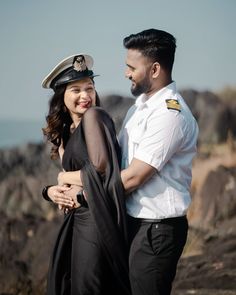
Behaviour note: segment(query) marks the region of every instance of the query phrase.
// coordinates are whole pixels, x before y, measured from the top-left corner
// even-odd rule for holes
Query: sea
[[[41,121],[28,120],[0,119],[0,149],[6,149],[10,148],[24,145],[30,143],[39,143],[43,141],[44,141],[42,130],[42,126],[43,128],[45,126],[45,122]]]

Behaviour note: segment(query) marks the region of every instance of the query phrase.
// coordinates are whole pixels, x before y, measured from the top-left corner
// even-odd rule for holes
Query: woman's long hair
[[[64,148],[70,136],[70,127],[72,123],[72,120],[68,111],[64,103],[64,94],[66,89],[66,85],[62,85],[56,89],[54,94],[51,98],[49,102],[49,112],[46,118],[47,126],[44,128],[42,128],[43,133],[47,140],[52,143],[51,151],[50,153],[51,159],[57,159],[59,155],[58,151],[62,141]],[[96,106],[100,106],[100,100],[98,95],[96,91],[96,100],[95,102]]]

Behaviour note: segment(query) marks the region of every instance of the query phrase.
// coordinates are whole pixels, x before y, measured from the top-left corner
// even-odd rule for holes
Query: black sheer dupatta
[[[120,169],[119,162],[120,152],[113,122],[107,113],[100,108],[96,107],[88,110],[84,115],[82,121],[83,134],[87,149],[89,159],[81,170],[82,181],[91,213],[96,223],[100,238],[100,241],[104,249],[107,258],[117,282],[118,286],[122,292],[121,294],[130,294],[128,275],[128,241],[126,224],[125,197],[123,187],[120,176]]]

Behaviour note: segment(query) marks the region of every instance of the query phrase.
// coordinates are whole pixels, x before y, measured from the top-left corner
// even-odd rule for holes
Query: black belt
[[[136,220],[141,222],[142,223],[157,223],[172,222],[176,222],[181,220],[186,219],[186,215],[183,216],[175,217],[168,218],[158,219],[139,218],[130,217],[135,219],[136,219]]]

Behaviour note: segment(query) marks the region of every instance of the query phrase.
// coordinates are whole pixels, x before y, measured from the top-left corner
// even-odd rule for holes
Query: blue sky
[[[236,76],[235,72],[236,60],[236,0],[153,0],[147,1],[121,0],[117,1],[107,0],[93,1],[65,0],[11,0],[0,2],[0,62],[1,72],[0,87],[1,91],[0,100],[0,119],[10,118],[43,120],[47,111],[48,100],[52,92],[41,88],[41,82],[45,75],[62,59],[72,54],[82,52],[91,54],[95,59],[94,72],[101,74],[96,80],[96,86],[99,94],[113,94],[130,95],[130,83],[124,78],[125,64],[125,50],[122,44],[123,38],[132,33],[136,33],[144,29],[155,28],[166,30],[173,34],[177,40],[177,49],[173,77],[179,89],[188,88],[217,91],[228,85],[236,86]]]

